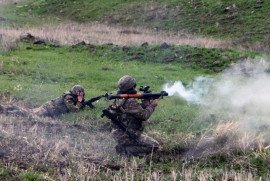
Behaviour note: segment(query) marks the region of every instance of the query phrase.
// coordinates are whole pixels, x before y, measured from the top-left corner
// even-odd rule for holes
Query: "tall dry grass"
[[[111,43],[119,45],[140,45],[143,43],[147,42],[150,44],[161,44],[165,42],[168,44],[183,45],[188,45],[200,47],[213,48],[230,48],[230,42],[225,41],[188,34],[184,32],[172,33],[167,33],[147,30],[142,28],[115,27],[102,24],[94,23],[83,24],[71,23],[65,23],[67,24],[53,25],[46,25],[39,27],[30,27],[13,29],[9,28],[8,29],[0,28],[0,34],[14,38],[18,38],[22,32],[28,32],[35,36],[40,38],[46,40],[53,42],[57,42],[64,45],[67,44],[74,44],[83,41],[94,44],[100,44]]]
[[[0,35],[0,51],[12,50],[16,49],[16,43],[17,39],[14,37],[1,34]]]
[[[49,41],[56,42],[64,45],[69,44],[74,44],[83,41],[88,43],[99,44],[111,43],[119,45],[139,45],[145,42],[152,44],[161,44],[165,42],[169,44],[180,45],[188,45],[196,47],[214,48],[229,49],[233,48],[246,51],[258,51],[270,53],[269,46],[262,42],[249,42],[245,40],[245,37],[224,40],[196,35],[193,35],[183,31],[167,33],[160,31],[149,30],[138,27],[131,27],[109,26],[105,24],[95,23],[80,24],[72,22],[66,22],[59,25],[46,25],[39,27],[29,27],[12,29],[8,28],[0,28],[0,34],[3,38],[2,47],[3,51],[9,48],[8,44],[14,44],[14,39],[18,39],[19,35],[23,32],[29,32],[35,36]],[[27,0],[0,0],[0,4],[14,3],[22,1],[29,1]]]
[[[207,156],[207,155],[220,153],[231,154],[236,151],[244,152],[248,151],[264,149],[268,149],[269,145],[265,138],[265,135],[268,130],[261,131],[261,133],[257,134],[245,131],[242,129],[243,125],[238,121],[221,121],[214,130],[210,130],[204,133],[199,142],[195,151],[193,149],[193,153],[200,157],[201,156]],[[211,134],[208,132],[213,132]]]
[[[7,4],[20,2],[25,1],[29,1],[27,0],[0,0],[0,4]]]
[[[120,157],[107,157],[106,154],[114,154],[114,150],[110,143],[111,141],[110,135],[96,129],[91,129],[84,126],[65,123],[45,118],[36,120],[27,120],[27,118],[13,117],[7,117],[0,114],[0,144],[1,158],[6,168],[11,169],[44,172],[43,178],[55,180],[102,180],[106,178],[108,180],[128,180],[132,181],[137,180],[150,180],[154,181],[167,180],[184,180],[188,181],[195,180],[211,180],[214,178],[218,180],[257,180],[259,176],[256,172],[248,171],[244,167],[239,170],[225,170],[221,168],[211,169],[202,169],[198,160],[197,164],[191,165],[189,161],[183,162],[181,169],[168,171],[149,166],[149,160],[145,159],[141,159]],[[237,126],[233,123],[228,123],[217,128],[215,134],[221,133],[227,135],[232,132],[232,127]],[[260,179],[269,179],[269,175],[265,175]]]
[[[241,44],[238,39],[232,40],[223,40],[191,34],[184,32],[164,32],[144,29],[140,27],[132,27],[110,26],[109,25],[96,23],[80,24],[71,22],[56,25],[46,24],[42,26],[38,27],[10,28],[0,28],[0,34],[2,37],[2,49],[7,50],[10,44],[14,45],[14,42],[19,38],[21,33],[28,32],[38,38],[64,45],[69,45],[84,41],[91,44],[101,44],[112,43],[118,45],[140,45],[146,42],[153,45],[157,44],[161,44],[165,42],[168,44],[179,45],[188,45],[196,47],[214,48],[229,49],[233,48],[245,51],[259,51],[269,53],[269,47],[261,42],[256,42]]]
[[[105,178],[108,180],[151,180],[155,181],[164,180],[208,180],[214,178],[218,180],[257,180],[260,175],[256,175],[256,168],[252,168],[252,165],[246,168],[251,159],[243,153],[252,150],[254,154],[261,155],[269,148],[262,134],[258,135],[252,135],[241,131],[241,124],[236,121],[221,121],[215,128],[211,128],[203,134],[197,146],[184,153],[180,153],[179,158],[167,149],[167,155],[159,154],[143,159],[120,157],[116,155],[114,148],[115,144],[110,135],[108,127],[101,124],[96,125],[86,124],[82,124],[85,122],[92,122],[91,118],[84,118],[75,124],[63,122],[63,120],[54,120],[47,118],[34,118],[10,117],[0,114],[0,160],[4,163],[5,167],[11,169],[44,172],[44,178],[50,178],[53,180],[101,180]],[[219,155],[224,154],[232,166],[233,164],[241,166],[240,170],[221,168],[218,169],[210,168],[201,169],[201,165],[210,161],[215,163],[215,159],[204,159],[209,155]],[[154,166],[150,163],[157,163],[158,158],[164,161],[159,163],[167,164],[168,168],[171,163],[179,162],[181,168],[168,171]],[[194,142],[195,137],[191,135],[197,133],[191,133],[184,135],[178,135],[182,138],[174,140],[176,145],[180,142]],[[24,104],[13,99],[9,94],[1,96],[0,102],[19,105]],[[160,131],[154,132],[150,131],[150,135],[155,134],[164,146],[167,141],[160,138],[164,137]],[[266,173],[261,180],[269,179],[270,175]],[[243,154],[240,156],[234,155],[235,151]],[[172,162],[165,159],[169,156],[172,158]],[[48,175],[49,170],[53,170],[52,172]]]

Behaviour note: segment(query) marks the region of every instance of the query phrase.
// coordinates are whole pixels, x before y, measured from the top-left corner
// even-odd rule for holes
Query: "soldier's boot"
[[[20,109],[16,106],[9,105],[5,107],[6,111],[11,111]]]
[[[160,144],[155,140],[147,135],[143,133],[139,138],[139,140],[140,144],[127,145],[126,148],[127,153],[134,156],[143,157],[147,155],[150,155],[160,149]]]
[[[22,112],[18,110],[14,110],[10,111],[7,111],[8,114],[16,116],[24,116],[26,115]]]
[[[154,149],[152,148],[146,147],[143,145],[136,145],[132,146],[128,146],[126,147],[126,151],[127,155],[131,156],[135,156],[141,158],[145,157],[145,156],[150,154],[152,153]]]
[[[123,145],[119,145],[119,144],[115,146],[116,153],[122,155],[126,155],[127,153],[127,152],[124,146]]]
[[[115,148],[117,154],[121,154],[122,153],[122,149],[120,145],[116,145]]]
[[[1,104],[0,107],[0,114],[4,113],[4,109],[5,110],[3,106]]]

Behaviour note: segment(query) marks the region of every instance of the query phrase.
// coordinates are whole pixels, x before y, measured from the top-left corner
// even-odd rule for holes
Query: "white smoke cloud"
[[[213,79],[209,77],[205,77],[201,76],[196,78],[185,87],[181,81],[179,81],[175,82],[171,87],[169,83],[168,83],[164,85],[164,90],[168,92],[169,96],[176,95],[181,97],[186,100],[189,104],[202,104],[206,103],[204,102],[203,98],[207,93],[208,95],[209,89],[210,87],[213,82]]]
[[[199,77],[184,87],[181,81],[176,82],[170,87],[168,83],[163,88],[171,95],[176,95],[186,100],[190,105],[190,103],[202,105],[202,109],[209,114],[213,114],[219,116],[219,119],[232,119],[253,124],[247,124],[251,127],[258,127],[266,123],[270,123],[270,83],[269,64],[267,61],[261,58],[257,58],[253,59],[249,59],[235,65],[230,69],[214,78],[208,77]]]
[[[186,100],[188,104],[192,103],[200,106],[200,113],[197,118],[200,121],[215,119],[217,126],[204,134],[203,135],[195,149],[192,149],[185,155],[190,156],[198,156],[212,154],[222,152],[229,153],[235,149],[248,150],[257,148],[261,146],[269,147],[270,139],[270,69],[269,64],[264,58],[256,58],[254,59],[248,59],[234,65],[229,69],[213,78],[209,77],[198,77],[191,82],[186,86],[180,81],[174,83],[173,85],[165,84],[164,89],[168,92],[170,96],[178,96]]]
[[[225,113],[235,119],[242,120],[248,122],[252,122],[257,124],[255,125],[261,125],[265,122],[270,123],[270,113],[269,109],[270,105],[270,75],[268,72],[269,64],[263,59],[254,59],[252,60],[247,60],[243,62],[236,65],[225,73],[220,75],[215,81],[213,88],[209,93],[207,98],[207,102],[210,103],[208,109],[214,113],[217,114],[221,112]]]

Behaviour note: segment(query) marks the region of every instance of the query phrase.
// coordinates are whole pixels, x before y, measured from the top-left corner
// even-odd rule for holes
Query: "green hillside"
[[[270,25],[269,14],[270,2],[258,0],[240,0],[236,2],[232,0],[228,0],[224,1],[220,0],[184,0],[180,1],[172,0],[160,0],[156,1],[150,0],[145,1],[137,0],[80,0],[76,1],[70,0],[57,0],[59,1],[49,0],[45,1],[41,0],[37,0],[27,4],[29,5],[21,10],[30,14],[49,15],[55,15],[59,17],[71,19],[80,22],[98,21],[102,23],[105,22],[112,24],[116,24],[132,26],[141,26],[156,30],[175,31],[183,30],[191,33],[200,34],[222,38],[233,38],[236,44],[246,44],[256,41],[260,41],[263,45],[268,46],[270,35],[269,31]]]
[[[107,93],[117,94],[117,83],[120,77],[127,74],[136,78],[137,87],[149,85],[153,94],[166,89],[166,85],[173,86],[181,83],[182,87],[171,88],[178,90],[178,94],[167,96],[160,100],[152,116],[147,121],[145,133],[159,142],[162,148],[156,153],[142,157],[131,157],[117,154],[115,150],[116,141],[112,138],[110,122],[107,118],[101,116],[102,110],[113,102],[102,99],[94,103],[95,109],[86,108],[78,113],[66,114],[54,119],[48,118],[24,117],[0,114],[0,180],[17,180],[21,181],[36,180],[158,180],[270,180],[270,147],[269,92],[270,88],[269,41],[270,20],[268,20],[270,2],[258,0],[158,0],[26,0],[17,1],[0,0],[0,105],[13,105],[31,109],[37,107],[71,89],[73,85],[80,84],[84,86],[87,99]],[[90,22],[107,26],[100,31],[111,36],[118,35],[130,37],[146,33],[142,31],[132,31],[132,27],[139,27],[149,30],[154,36],[176,34],[180,31],[228,41],[232,44],[231,48],[206,48],[202,46],[180,45],[169,43],[116,44],[111,42],[101,43],[84,43],[91,38],[81,41],[79,25]],[[30,30],[36,39],[21,41],[19,35]],[[198,92],[204,101],[189,102],[189,95],[197,95]],[[116,29],[117,34],[111,34],[112,27],[131,27],[130,29]],[[75,41],[67,41],[61,33],[73,37]],[[85,34],[90,34],[91,28],[84,26],[88,28]],[[73,28],[78,35],[70,34]],[[211,85],[201,80],[211,81]],[[59,29],[66,30],[55,33]],[[181,91],[186,94],[180,96]]]
[[[137,180],[141,178],[154,179],[156,174],[160,174],[159,180],[180,180],[199,179],[203,174],[205,178],[221,180],[228,175],[232,178],[235,172],[241,180],[251,177],[255,179],[268,178],[269,158],[269,151],[266,144],[252,149],[250,145],[252,142],[245,143],[236,133],[237,129],[228,120],[222,130],[218,125],[221,120],[230,116],[216,113],[213,117],[200,111],[204,106],[189,104],[183,99],[176,96],[171,96],[159,101],[159,105],[149,120],[145,132],[159,141],[162,146],[161,151],[151,157],[139,158],[134,157],[128,158],[116,154],[114,148],[115,142],[111,137],[109,123],[107,119],[99,117],[103,108],[107,107],[112,101],[108,102],[104,100],[94,103],[95,109],[86,108],[78,113],[64,115],[58,119],[54,120],[46,118],[28,118],[0,115],[1,139],[0,178],[14,180],[56,180],[66,177],[70,180],[100,180],[117,178],[121,180],[127,178]],[[75,84],[82,84],[86,90],[86,99],[109,92],[116,93],[118,79],[126,73],[136,78],[138,85],[150,85],[153,92],[160,92],[165,83],[181,80],[186,85],[199,76],[217,76],[213,69],[224,70],[230,62],[237,62],[242,55],[252,58],[262,55],[258,53],[235,51],[231,50],[227,51],[216,49],[197,48],[186,46],[173,46],[163,49],[159,46],[127,47],[123,50],[120,46],[110,44],[93,46],[85,45],[54,47],[48,45],[34,45],[30,43],[19,43],[20,49],[3,52],[0,57],[1,64],[0,69],[0,103],[6,105],[11,104],[30,108],[37,107],[47,101],[59,96]],[[211,154],[204,156],[203,152],[208,149],[202,147],[192,152],[201,141],[205,139],[206,135],[212,136],[214,143],[204,143],[215,151]],[[182,59],[178,57],[169,57],[177,52],[190,53]],[[244,146],[235,149],[230,145],[239,144]],[[220,58],[220,64],[212,64],[216,58]],[[200,64],[199,59],[204,59],[206,64]],[[185,154],[192,153],[191,159]],[[222,60],[221,56],[227,56],[226,60]],[[195,170],[194,174],[190,175],[190,170]],[[233,149],[226,152],[226,147]],[[262,135],[257,135],[260,140]],[[155,60],[155,56],[160,58]]]

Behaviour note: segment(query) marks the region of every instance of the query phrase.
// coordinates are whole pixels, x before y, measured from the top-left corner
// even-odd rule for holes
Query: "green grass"
[[[124,75],[128,74],[136,78],[138,85],[150,85],[153,92],[160,92],[164,83],[171,81],[181,80],[187,83],[195,77],[206,74],[204,70],[193,70],[190,68],[183,69],[181,64],[172,62],[169,66],[167,63],[158,63],[135,61],[124,61],[122,54],[118,54],[120,50],[115,52],[111,51],[111,47],[96,46],[97,54],[92,54],[83,47],[76,48],[71,51],[69,47],[57,48],[52,48],[44,46],[35,47],[31,50],[23,49],[24,50],[6,52],[1,55],[1,60],[3,63],[1,74],[1,82],[0,89],[2,93],[6,91],[11,93],[15,96],[30,102],[34,105],[39,105],[44,102],[60,95],[65,91],[70,89],[74,84],[82,84],[86,89],[86,94],[88,98],[109,92],[116,93],[117,89],[117,81]],[[181,102],[180,105],[186,105],[186,102]],[[137,51],[135,46],[132,51]],[[176,100],[175,105],[180,104]]]
[[[88,98],[109,92],[116,93],[117,87],[117,81],[124,75],[128,74],[136,78],[138,85],[150,85],[153,92],[160,92],[166,82],[181,80],[184,84],[188,84],[192,79],[198,76],[220,71],[227,67],[230,62],[234,62],[238,60],[239,56],[243,54],[253,56],[253,54],[229,50],[228,51],[215,49],[195,48],[187,46],[173,46],[164,50],[159,48],[159,46],[137,47],[128,47],[130,51],[123,51],[119,46],[105,45],[100,45],[95,47],[95,53],[89,53],[88,46],[53,48],[46,46],[42,46],[34,47],[29,50],[25,48],[30,46],[26,44],[22,50],[5,52],[0,57],[3,64],[1,70],[1,78],[0,92],[10,92],[15,96],[29,102],[33,105],[38,105],[56,97],[76,84],[82,84],[86,89],[86,94]],[[180,108],[182,106],[187,106],[184,101],[174,101],[172,106],[179,106],[180,110],[186,110]],[[170,118],[176,118],[180,115],[178,111],[170,110],[171,114]],[[158,116],[162,120],[169,114],[160,112]],[[180,114],[184,114],[191,121],[194,117],[184,111]],[[168,103],[166,99],[172,102],[173,98],[166,98],[161,104]],[[212,65],[215,60],[220,60],[220,64]],[[226,55],[226,60],[221,59]],[[181,52],[181,55],[177,55],[177,52]]]
[[[138,86],[143,85],[150,85],[153,92],[161,92],[164,84],[168,82],[181,81],[186,85],[196,77],[203,75],[215,74],[214,70],[221,71],[225,68],[232,62],[237,62],[240,56],[253,56],[257,53],[242,52],[231,50],[226,50],[199,48],[195,48],[188,46],[172,46],[167,49],[160,49],[159,46],[135,47],[127,47],[130,51],[123,51],[120,47],[113,45],[98,45],[89,52],[88,46],[84,46],[55,48],[40,45],[31,49],[26,49],[32,44],[24,44],[22,50],[4,52],[0,57],[3,64],[1,68],[0,79],[1,83],[0,88],[0,93],[8,92],[13,96],[23,100],[33,107],[38,106],[49,100],[53,99],[59,96],[64,92],[70,90],[73,85],[80,84],[84,86],[86,90],[86,99],[106,93],[116,93],[117,89],[117,81],[124,75],[132,75],[136,80]],[[173,139],[179,132],[186,132],[201,131],[208,127],[212,120],[211,118],[198,117],[199,109],[196,105],[188,105],[185,100],[175,97],[165,97],[159,104],[158,108],[150,119],[150,125],[149,129],[158,130]],[[96,105],[97,109],[89,111],[89,109],[77,114],[70,114],[65,116],[65,121],[76,122],[90,113],[90,119],[101,120],[100,115],[103,108],[107,107],[109,103],[104,100],[100,100]],[[212,65],[215,60],[221,60],[219,65]],[[222,56],[226,56],[226,60],[222,60]],[[165,120],[175,120],[168,122]]]
[[[58,48],[40,45],[34,46],[30,43],[19,45],[21,49],[3,52],[0,57],[1,64],[0,83],[0,95],[8,94],[19,100],[29,107],[36,107],[47,101],[59,96],[76,84],[82,84],[86,90],[86,99],[109,92],[116,93],[117,89],[117,81],[124,75],[128,74],[136,78],[138,85],[150,85],[153,92],[160,92],[163,88],[164,83],[178,81],[183,81],[185,85],[198,76],[209,75],[214,77],[216,73],[209,74],[212,69],[213,61],[226,55],[226,63],[220,63],[220,71],[227,67],[230,62],[235,62],[243,55],[250,57],[261,54],[254,52],[243,52],[231,50],[208,49],[185,46],[172,46],[167,49],[160,49],[158,45],[145,47],[128,47],[130,51],[124,51],[116,45],[97,45],[89,51],[89,46],[65,46]],[[171,179],[170,173],[175,170],[180,174],[192,169],[198,170],[191,177],[196,180],[202,172],[211,172],[212,176],[218,179],[222,178],[222,171],[228,169],[237,172],[251,170],[254,176],[264,178],[268,174],[267,169],[269,165],[268,160],[269,151],[246,152],[232,153],[238,156],[223,153],[211,155],[202,158],[179,161],[177,154],[181,154],[181,149],[195,146],[204,133],[215,128],[215,120],[206,115],[200,115],[200,107],[195,105],[188,105],[185,100],[175,97],[165,97],[159,104],[154,113],[149,120],[146,133],[158,139],[167,153],[161,156],[154,156],[151,163],[144,159],[139,159],[135,162],[140,166],[138,170],[124,170],[108,172],[112,175],[134,174],[136,178],[150,177],[150,168],[154,171],[162,171],[162,178]],[[78,113],[68,114],[62,117],[57,124],[74,123],[93,128],[93,133],[100,133],[99,129],[110,130],[107,120],[100,117],[101,111],[111,103],[101,99],[98,103],[93,104],[97,107],[93,110],[88,108]],[[4,178],[28,180],[38,180],[43,177],[40,173],[36,172],[29,168],[26,172],[18,173],[0,166]],[[204,69],[201,65],[194,63],[198,57],[206,61],[209,67]],[[101,171],[92,178],[106,178],[105,172]],[[90,144],[92,140],[82,135],[84,145]],[[47,171],[50,176],[59,177],[58,172]],[[175,57],[175,52],[183,52],[184,58]],[[114,154],[108,158],[122,164]],[[78,173],[71,172],[70,178],[78,179]],[[72,161],[76,161],[75,157],[67,157],[72,167]],[[133,160],[127,160],[128,168],[132,167]],[[74,130],[67,130],[66,134],[75,135]],[[43,168],[43,164],[34,166],[38,170]],[[97,136],[95,141],[104,141],[102,137]],[[186,175],[179,175],[179,179],[187,179]],[[185,138],[180,135],[190,135],[192,138]],[[50,138],[51,132],[43,136]],[[135,60],[133,55],[140,55]],[[166,62],[168,56],[172,61]],[[246,158],[245,162],[241,162],[242,158]],[[103,134],[110,134],[106,130]],[[34,120],[35,123],[43,120]],[[240,178],[246,178],[245,174]],[[235,160],[232,165],[231,159]]]
[[[225,1],[199,0],[189,1],[191,0],[175,1],[164,0],[155,2],[151,1],[143,1],[139,0],[133,1],[124,1],[120,0],[112,1],[105,0],[83,1],[54,1],[50,0],[46,1],[39,0],[29,3],[27,7],[17,8],[22,14],[29,14],[45,16],[49,14],[57,15],[59,17],[65,17],[80,22],[98,21],[124,25],[148,27],[148,28],[169,31],[189,30],[189,32],[222,38],[232,38],[239,44],[250,43],[254,41],[259,41],[268,46],[270,22],[268,15],[268,10],[270,6],[270,2],[265,1],[261,4],[256,0],[252,0],[248,1],[242,0],[236,2],[232,0]],[[224,10],[229,7],[228,11]]]
[[[186,85],[195,78],[202,75],[209,75],[210,71],[214,77],[215,73],[212,69],[216,67],[220,71],[227,67],[229,63],[238,61],[240,55],[253,56],[258,53],[241,52],[232,50],[224,50],[200,48],[195,48],[188,46],[173,46],[164,50],[159,48],[159,46],[137,47],[128,47],[130,51],[123,51],[120,47],[113,45],[97,45],[90,53],[88,46],[84,46],[55,48],[40,45],[31,49],[26,49],[32,44],[24,44],[22,50],[4,52],[0,58],[3,63],[0,80],[0,93],[8,92],[13,96],[23,100],[33,107],[38,106],[47,101],[57,97],[67,90],[70,90],[73,85],[80,84],[84,86],[86,90],[86,99],[109,92],[115,94],[117,90],[117,82],[122,76],[127,74],[133,76],[136,80],[138,86],[143,85],[150,85],[153,92],[159,92],[163,89],[163,85],[168,82],[181,81]],[[199,109],[196,105],[188,105],[185,100],[175,97],[165,97],[159,104],[158,108],[150,119],[149,129],[158,130],[173,139],[179,133],[184,132],[188,133],[196,131],[203,132],[213,120],[209,118],[198,117]],[[87,109],[81,113],[66,115],[64,120],[71,122],[76,122],[90,113],[90,118],[96,120],[101,120],[100,116],[102,108],[107,107],[109,103],[103,100],[96,104],[97,109],[93,110]],[[222,62],[218,65],[212,65],[218,58]],[[221,57],[226,55],[226,59],[223,62]],[[197,59],[203,60],[205,64],[200,63]],[[181,52],[181,55],[176,55],[176,52]],[[165,120],[174,120],[168,122]]]
[[[153,92],[159,92],[163,89],[163,85],[168,82],[181,81],[186,85],[195,78],[202,75],[214,76],[228,67],[232,63],[249,57],[260,56],[270,57],[257,52],[243,52],[235,50],[224,50],[172,45],[166,49],[161,49],[160,45],[148,46],[129,46],[124,52],[123,48],[116,45],[97,45],[89,51],[89,46],[65,46],[58,48],[39,45],[35,47],[30,44],[19,44],[20,49],[0,53],[0,95],[10,95],[18,100],[21,106],[31,108],[36,107],[51,99],[56,98],[76,84],[82,84],[86,90],[86,99],[109,92],[115,94],[117,90],[117,81],[124,75],[129,74],[137,80],[137,85],[150,85]],[[224,8],[233,5],[233,1],[196,0],[192,1],[140,1],[104,1],[54,1],[50,0],[44,1],[38,0],[30,3],[27,7],[22,4],[0,6],[1,15],[10,21],[1,22],[1,26],[5,27],[10,26],[40,25],[47,22],[58,23],[49,19],[36,19],[36,15],[47,17],[47,14],[62,16],[81,22],[97,20],[108,20],[112,23],[119,23],[123,25],[137,25],[171,31],[175,31],[183,28],[195,33],[204,34],[219,37],[240,37],[244,34],[247,41],[259,40],[263,41],[267,39],[267,34],[262,34],[268,29],[268,20],[264,19],[269,2],[265,2],[262,8],[254,8],[256,1],[245,2],[241,0],[237,2],[238,9],[228,13],[224,13]],[[162,145],[165,151],[171,152],[158,157],[154,157],[151,163],[144,159],[135,158],[138,169],[132,170],[134,161],[130,159],[123,163],[128,165],[125,169],[118,171],[110,171],[105,173],[102,169],[93,179],[105,179],[108,172],[110,176],[122,176],[133,173],[138,180],[154,171],[161,172],[161,179],[171,180],[171,171],[177,171],[179,180],[188,179],[184,173],[190,169],[197,170],[190,175],[193,180],[197,180],[200,173],[210,180],[214,179],[222,180],[224,171],[230,172],[233,178],[233,172],[242,173],[249,170],[255,179],[266,178],[269,170],[269,150],[242,151],[216,154],[182,161],[177,157],[181,149],[194,146],[203,135],[215,129],[216,120],[206,115],[201,115],[199,106],[187,104],[185,100],[175,97],[164,97],[149,120],[146,132],[158,140]],[[100,117],[101,111],[111,103],[103,100],[93,104],[97,107],[93,110],[88,108],[78,113],[64,115],[56,124],[75,123],[93,127],[95,133],[100,133],[99,129],[109,127],[106,119]],[[2,165],[0,165],[0,179],[21,180],[42,180],[42,174],[35,172],[35,168],[24,171],[15,171]],[[46,165],[48,176],[55,176],[58,169]],[[114,155],[108,158],[120,164],[119,158]],[[83,137],[82,144],[93,141]],[[46,166],[41,164],[36,168],[37,172]],[[72,178],[76,179],[79,173],[70,173]],[[71,167],[75,157],[68,158]],[[13,14],[14,8],[18,12],[19,17]],[[248,179],[248,173],[239,178]],[[72,130],[68,130],[68,135],[73,135]],[[191,138],[182,137],[190,134]],[[246,38],[245,31],[250,34]],[[102,137],[96,137],[102,142]],[[256,23],[265,25],[260,27]],[[44,136],[50,138],[50,134]],[[212,176],[206,176],[210,172]],[[43,120],[33,120],[37,122]],[[251,9],[254,13],[250,14]]]
[[[20,3],[18,4],[1,4],[0,7],[0,20],[0,27],[3,28],[19,28],[23,27],[40,26],[44,24],[56,24],[60,22],[55,18],[53,18],[46,16],[42,16],[30,15],[28,11],[23,13],[21,12],[25,7],[26,9],[25,5],[28,3]]]
[[[43,175],[37,172],[27,171],[19,171],[15,169],[11,169],[7,168],[8,169],[1,168],[2,166],[1,164],[0,171],[0,179],[3,180],[8,180],[26,181],[24,180],[31,181],[40,181],[44,180],[44,179]],[[48,178],[47,180],[49,180]]]

